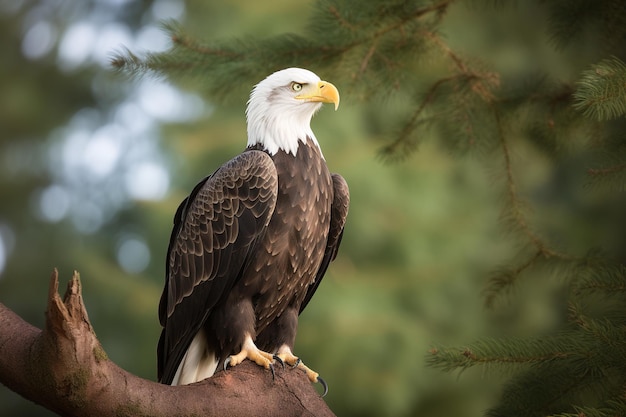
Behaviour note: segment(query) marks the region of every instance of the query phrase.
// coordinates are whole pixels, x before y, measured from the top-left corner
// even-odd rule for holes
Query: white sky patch
[[[105,3],[107,3],[113,6],[119,7],[124,5],[134,0],[99,0]]]
[[[85,64],[91,53],[97,34],[96,28],[92,23],[85,21],[81,21],[73,24],[67,28],[60,42],[58,50],[58,63],[61,69],[69,71],[73,70]]]
[[[27,59],[35,60],[43,57],[49,53],[55,44],[57,36],[57,32],[53,25],[44,20],[39,20],[29,28],[22,40],[22,52]]]
[[[70,197],[66,189],[59,185],[51,185],[42,191],[39,195],[38,214],[44,220],[48,222],[59,222],[67,216],[70,206]]]
[[[70,195],[71,202],[79,198],[82,204],[70,208],[69,217],[79,217],[71,220],[80,231],[90,232],[98,225],[104,224],[112,212],[122,207],[127,200],[158,200],[163,198],[169,189],[170,179],[168,171],[154,136],[158,136],[157,123],[154,118],[148,115],[136,101],[126,101],[115,111],[107,124],[97,127],[101,120],[89,111],[81,111],[74,116],[68,126],[59,132],[60,143],[51,148],[51,164],[60,167],[59,183]],[[84,204],[89,200],[99,208],[93,209]],[[54,218],[54,214],[42,214],[44,218]]]
[[[148,267],[151,256],[149,248],[144,240],[136,236],[127,236],[119,240],[117,251],[117,260],[120,266],[128,273],[140,273]]]
[[[164,82],[152,79],[145,79],[138,88],[139,102],[142,109],[149,115],[164,122],[182,122],[195,120],[201,116],[204,111],[204,105],[202,99],[197,95],[183,92]]]
[[[169,36],[162,28],[152,25],[148,25],[139,30],[136,37],[134,49],[145,50],[149,50],[151,53],[165,51],[171,46],[171,42]]]
[[[82,164],[82,156],[85,145],[88,141],[90,136],[90,132],[81,128],[69,128],[68,133],[63,142],[61,154],[62,154],[61,167],[64,179],[68,184],[72,184],[81,183],[84,178],[84,173],[80,171],[76,168],[80,168]]]
[[[168,19],[172,19],[181,20],[185,13],[185,3],[181,0],[158,0],[153,3],[151,11],[154,18],[157,21]]]
[[[156,123],[154,119],[146,114],[144,110],[134,101],[127,101],[118,106],[114,115],[114,121],[124,127],[128,135],[132,137],[141,135],[156,127]]]
[[[48,157],[56,184],[43,189],[33,196],[32,208],[43,221],[57,222],[67,218],[81,233],[94,233],[132,200],[158,200],[164,198],[170,186],[170,174],[158,144],[160,123],[188,123],[205,116],[212,110],[199,95],[185,92],[163,81],[147,78],[127,86],[127,96],[110,111],[97,107],[80,109],[67,125],[56,130],[54,143],[50,144]],[[164,51],[171,46],[171,40],[157,22],[164,19],[181,19],[185,13],[185,5],[183,0],[154,0],[144,26],[133,32],[129,26],[113,20],[115,13],[95,13],[70,25],[61,32],[44,18],[36,16],[26,31],[22,43],[24,54],[34,59],[51,53],[58,37],[57,64],[61,70],[70,72],[89,65],[99,65],[109,70],[111,57],[124,46],[134,50]],[[122,6],[134,0],[99,0],[112,5]],[[96,95],[107,93],[105,81],[100,91],[93,89]]]
[[[165,167],[155,162],[146,161],[138,164],[129,169],[125,177],[125,182],[127,190],[131,198],[139,200],[159,200],[164,197],[169,187],[169,174]]]
[[[123,155],[124,141],[127,137],[122,126],[112,123],[97,128],[93,133],[81,127],[76,126],[69,128],[62,145],[62,160],[61,164],[66,181],[71,184],[83,184],[87,181],[100,181],[113,174],[118,166]]]
[[[129,28],[125,25],[117,23],[108,23],[101,27],[98,32],[96,41],[91,50],[93,59],[103,68],[110,68],[110,62],[114,52],[124,45],[130,47],[134,47],[133,40],[133,36]]]
[[[10,227],[5,224],[0,223],[0,278],[2,277],[2,273],[5,267],[6,267],[6,263],[10,255],[13,250],[15,243],[15,235]]]
[[[83,162],[86,168],[97,177],[102,178],[111,174],[118,163],[122,150],[121,138],[124,136],[123,128],[113,124],[108,124],[96,130],[89,139],[84,149]]]
[[[91,201],[87,200],[81,202],[80,206],[73,209],[71,219],[74,226],[77,230],[85,234],[92,234],[99,230],[104,223],[104,215],[101,208]]]

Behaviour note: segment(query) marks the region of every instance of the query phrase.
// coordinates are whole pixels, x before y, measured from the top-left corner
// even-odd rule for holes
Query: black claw
[[[319,382],[322,386],[324,390],[324,393],[322,394],[322,398],[325,397],[328,392],[328,386],[324,380],[324,379],[318,376],[317,378],[317,382]]]
[[[273,364],[270,363],[269,366],[270,371],[271,369],[272,379],[274,382],[275,378],[275,372]]]
[[[273,359],[279,363],[282,367],[283,371],[285,369],[285,365],[283,360],[278,356],[277,355],[273,355]]]
[[[229,358],[228,356],[224,362],[223,368],[225,372],[227,369],[227,368],[231,361],[231,357],[229,355]]]

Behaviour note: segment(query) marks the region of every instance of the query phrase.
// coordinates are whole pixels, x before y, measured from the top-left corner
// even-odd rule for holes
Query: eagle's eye
[[[298,92],[302,90],[303,86],[301,83],[293,82],[291,85],[292,90],[296,92]]]

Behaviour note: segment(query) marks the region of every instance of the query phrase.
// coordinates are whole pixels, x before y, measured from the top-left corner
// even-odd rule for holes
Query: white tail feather
[[[171,385],[185,385],[200,381],[213,375],[217,367],[218,361],[214,353],[209,351],[206,341],[205,331],[201,329],[196,335],[190,344],[178,368]]]

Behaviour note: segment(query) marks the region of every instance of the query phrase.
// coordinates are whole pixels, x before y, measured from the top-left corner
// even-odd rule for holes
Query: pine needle
[[[575,107],[583,112],[585,116],[601,121],[608,120],[626,115],[626,64],[616,57],[600,61],[589,70],[583,72],[581,79],[577,82],[577,89],[574,95],[576,101]]]

